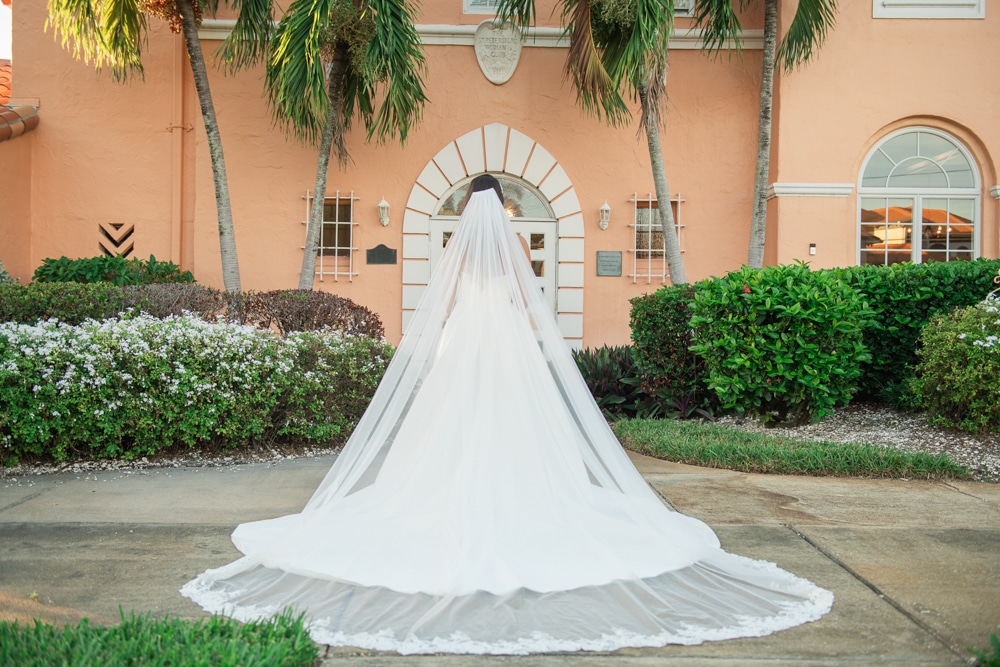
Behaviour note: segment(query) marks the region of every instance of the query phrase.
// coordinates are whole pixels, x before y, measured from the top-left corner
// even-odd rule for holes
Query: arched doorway
[[[458,213],[452,202],[462,200],[464,188],[474,176],[485,172],[493,174],[511,189],[511,198],[525,207],[514,218],[515,229],[529,241],[533,262],[542,262],[536,272],[555,311],[563,335],[572,347],[581,348],[583,335],[584,223],[578,197],[566,171],[544,147],[516,129],[495,123],[468,132],[446,145],[426,164],[411,190],[403,220],[402,275],[402,325],[404,331],[432,273],[432,268],[443,245],[449,221],[457,222]]]
[[[505,207],[514,229],[527,242],[531,262],[537,281],[551,308],[556,310],[557,232],[557,221],[548,203],[538,191],[520,179],[500,174],[498,178],[504,194]],[[430,269],[433,274],[450,236],[458,222],[472,178],[472,176],[452,188],[441,200],[437,211],[430,218]]]

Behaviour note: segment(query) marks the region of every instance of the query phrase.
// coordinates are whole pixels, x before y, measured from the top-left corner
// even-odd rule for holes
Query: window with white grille
[[[659,205],[657,199],[650,193],[644,199],[634,194],[631,200],[634,207],[633,224],[633,247],[630,251],[633,258],[633,271],[629,275],[635,283],[640,279],[644,279],[650,284],[655,278],[664,284],[669,274],[665,250],[665,241],[659,217]],[[680,216],[680,205],[683,201],[679,195],[671,198],[671,206],[677,235],[683,252],[683,226]]]
[[[900,19],[985,19],[985,0],[873,0],[873,18]]]
[[[343,195],[339,190],[332,196],[325,197],[323,223],[317,254],[316,273],[322,282],[327,275],[337,281],[341,278],[347,278],[350,282],[357,273],[354,268],[354,254],[357,249],[354,243],[354,228],[358,224],[355,220],[355,204],[358,200],[353,191]],[[307,219],[312,203],[313,197],[307,193],[306,198]]]

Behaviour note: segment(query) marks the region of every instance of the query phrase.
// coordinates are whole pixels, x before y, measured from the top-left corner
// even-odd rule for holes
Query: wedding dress
[[[832,594],[771,564],[725,553],[708,525],[668,509],[633,467],[590,395],[495,193],[474,192],[372,402],[328,474],[300,514],[239,525],[232,537],[244,558],[201,575],[180,590],[208,611],[246,620],[266,617],[289,606],[305,614],[312,638],[321,643],[412,653],[441,652],[511,654],[650,646],[763,635],[819,618],[831,608]]]

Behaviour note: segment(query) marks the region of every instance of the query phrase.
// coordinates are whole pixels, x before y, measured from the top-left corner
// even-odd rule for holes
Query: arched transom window
[[[968,150],[953,137],[935,129],[919,127],[901,130],[890,135],[877,145],[864,161],[859,187],[859,221],[858,264],[889,264],[910,261],[914,263],[973,259],[979,256],[980,187],[978,171]]]

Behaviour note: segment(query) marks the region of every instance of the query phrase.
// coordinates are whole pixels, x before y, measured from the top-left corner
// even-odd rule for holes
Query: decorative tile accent
[[[122,223],[99,223],[99,249],[103,254],[111,256],[120,255],[127,257],[131,255],[134,249],[134,239],[132,239],[136,226]]]

